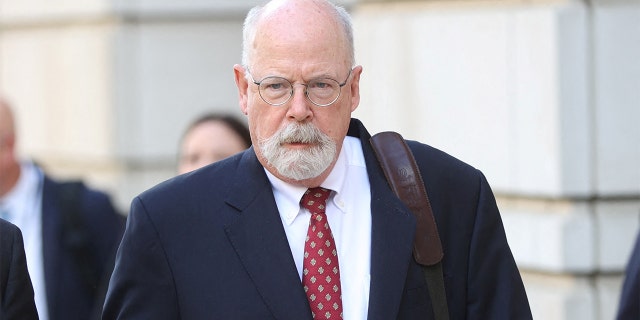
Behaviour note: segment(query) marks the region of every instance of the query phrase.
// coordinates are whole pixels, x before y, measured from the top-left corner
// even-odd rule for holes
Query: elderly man
[[[355,65],[351,21],[345,10],[323,0],[283,0],[252,9],[245,20],[243,64],[234,66],[241,110],[247,115],[253,147],[238,155],[161,184],[134,199],[105,304],[104,319],[433,319],[432,301],[420,266],[413,260],[411,248],[417,222],[411,212],[391,191],[371,149],[368,131],[351,114],[359,106],[359,82],[363,67]],[[444,279],[450,319],[531,319],[531,315],[523,284],[507,243],[493,195],[481,172],[438,150],[416,142],[409,142],[424,178],[444,248]]]

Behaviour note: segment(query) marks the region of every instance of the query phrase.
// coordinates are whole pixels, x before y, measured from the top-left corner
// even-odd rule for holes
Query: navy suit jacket
[[[5,320],[29,320],[38,319],[34,298],[34,293],[27,267],[23,239],[20,229],[16,226],[0,218],[0,319]]]
[[[103,315],[105,319],[311,319],[311,312],[297,272],[268,179],[253,150],[249,150],[194,172],[171,179],[145,192],[134,199],[110,284]],[[483,175],[477,170],[436,149],[410,141],[425,181],[445,251],[444,274],[451,319],[530,319],[531,315],[523,284],[507,243],[494,197]],[[358,120],[352,119],[349,135],[361,138],[371,187],[372,224],[369,319],[433,319],[430,300],[421,269],[412,258],[412,244],[416,222],[414,216],[390,189],[368,143],[369,135]]]
[[[61,198],[61,194],[64,183],[57,182],[45,176],[43,187],[42,202],[42,231],[46,293],[50,320],[85,320],[97,318],[101,312],[108,279],[113,268],[113,260],[124,229],[124,217],[118,213],[112,204],[107,194],[81,185],[78,194],[80,216],[82,229],[85,233],[90,255],[86,258],[91,259],[84,266],[93,266],[98,280],[95,285],[95,291],[91,290],[75,255],[70,249],[68,241],[65,235],[65,216]],[[101,289],[100,281],[105,282]]]
[[[616,319],[621,320],[635,320],[640,319],[640,233],[639,233],[630,259],[628,263],[623,287],[619,307],[618,314]]]

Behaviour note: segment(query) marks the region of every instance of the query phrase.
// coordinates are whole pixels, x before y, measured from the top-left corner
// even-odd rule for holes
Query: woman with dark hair
[[[220,114],[205,114],[190,124],[182,137],[179,150],[178,173],[186,173],[230,156],[246,149],[251,146],[251,140],[249,131],[245,124],[235,117],[230,115]]]

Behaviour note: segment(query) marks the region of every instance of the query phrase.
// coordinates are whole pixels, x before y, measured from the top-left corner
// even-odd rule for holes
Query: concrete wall
[[[354,115],[364,121],[372,132],[395,129],[408,138],[424,141],[468,162],[486,174],[497,196],[511,247],[522,272],[536,319],[612,319],[617,303],[623,269],[640,222],[640,59],[640,0],[513,0],[385,1],[343,0],[354,15],[357,62],[363,66],[361,105]],[[174,174],[177,141],[188,122],[203,111],[214,109],[239,114],[232,66],[240,61],[242,19],[248,8],[259,1],[69,0],[59,3],[41,0],[0,0],[0,89],[13,103],[18,112],[21,153],[35,158],[57,177],[83,176],[92,184],[111,192],[124,213],[134,195]]]

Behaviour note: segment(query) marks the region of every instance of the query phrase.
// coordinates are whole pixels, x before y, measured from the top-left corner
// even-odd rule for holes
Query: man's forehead
[[[291,12],[306,10],[310,12],[314,12],[327,11],[322,9],[326,9],[328,4],[324,1],[314,0],[272,0],[267,3],[263,8],[262,15],[264,17],[271,15],[278,12],[284,12],[293,13]]]
[[[336,22],[330,6],[322,1],[312,0],[285,0],[283,1],[273,1],[268,3],[263,9],[261,13],[257,24],[259,29],[266,26],[271,28],[279,26],[296,24],[302,27],[312,25],[315,27],[325,27]]]
[[[339,24],[326,21],[314,21],[310,22],[304,19],[298,21],[291,19],[292,20],[275,21],[264,21],[258,28],[250,48],[254,53],[258,53],[266,59],[275,61],[280,60],[288,61],[298,59],[305,61],[316,59],[320,61],[337,59],[341,60],[348,55],[348,45],[346,37]]]

